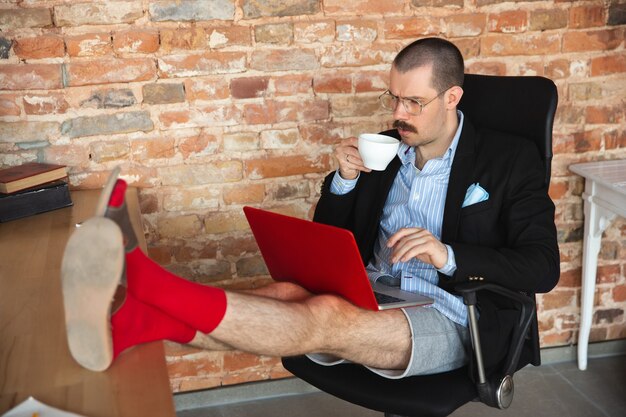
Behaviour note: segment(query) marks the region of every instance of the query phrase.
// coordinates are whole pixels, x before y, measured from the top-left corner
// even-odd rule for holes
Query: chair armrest
[[[455,286],[455,291],[462,295],[468,310],[470,325],[470,333],[475,356],[478,375],[477,389],[482,402],[493,407],[502,408],[507,408],[512,400],[513,390],[512,376],[517,367],[523,347],[524,341],[536,312],[534,299],[526,295],[495,284],[487,283],[465,283]],[[485,374],[476,311],[477,291],[490,291],[516,302],[520,307],[520,315],[518,324],[514,330],[508,354],[502,371],[488,380]]]

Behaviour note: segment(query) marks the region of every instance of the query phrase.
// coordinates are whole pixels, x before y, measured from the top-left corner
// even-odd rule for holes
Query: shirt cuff
[[[333,178],[330,188],[331,193],[337,195],[344,195],[348,193],[354,189],[359,178],[360,174],[354,180],[343,179],[339,173],[339,170],[337,170]]]
[[[446,246],[448,256],[446,264],[441,268],[436,270],[441,273],[450,277],[454,274],[457,268],[455,257],[453,250],[450,246],[446,244],[445,246]]]

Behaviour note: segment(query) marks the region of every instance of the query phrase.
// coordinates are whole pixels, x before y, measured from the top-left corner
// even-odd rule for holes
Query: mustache
[[[407,131],[415,133],[417,133],[417,128],[412,125],[404,121],[400,120],[395,120],[393,123],[393,128]]]

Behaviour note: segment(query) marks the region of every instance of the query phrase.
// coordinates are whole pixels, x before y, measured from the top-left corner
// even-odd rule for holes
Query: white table
[[[585,190],[583,194],[584,208],[584,231],[582,277],[581,312],[581,320],[578,341],[578,368],[584,371],[587,367],[587,351],[592,319],[597,266],[602,234],[614,219],[618,216],[626,217],[626,160],[613,160],[570,165],[569,170],[585,178]]]

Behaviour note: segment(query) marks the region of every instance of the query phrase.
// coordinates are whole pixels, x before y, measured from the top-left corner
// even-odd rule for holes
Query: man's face
[[[392,66],[390,77],[390,92],[397,97],[415,99],[423,104],[428,102],[434,98],[434,100],[425,106],[419,115],[410,115],[400,101],[393,112],[394,126],[398,131],[403,141],[410,146],[425,146],[438,140],[443,135],[446,111],[442,97],[446,94],[436,98],[441,92],[434,89],[431,85],[432,70],[431,66],[420,67],[404,73],[399,72]]]

